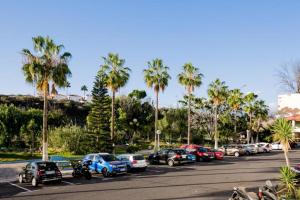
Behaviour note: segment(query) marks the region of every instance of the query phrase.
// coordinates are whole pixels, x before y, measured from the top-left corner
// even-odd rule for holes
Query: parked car
[[[122,174],[127,173],[127,166],[126,162],[121,161],[117,159],[117,157],[111,154],[107,153],[95,153],[93,154],[89,154],[84,157],[83,162],[90,160],[93,162],[91,163],[93,164],[89,165],[89,169],[93,172],[98,173],[103,173],[101,174],[105,177],[111,176],[114,176],[118,174]]]
[[[167,164],[170,166],[174,166],[175,164],[180,165],[180,164],[189,163],[188,156],[184,150],[180,149],[162,149],[156,153],[152,154],[149,155],[148,159],[151,165],[152,164],[156,164],[160,163]]]
[[[193,145],[185,145],[181,146],[181,148],[185,148],[188,153],[193,154],[196,156],[196,161],[209,161],[213,159],[214,159],[214,153],[209,151],[208,150],[207,148],[197,145],[191,144]]]
[[[51,161],[55,163],[59,169],[60,170],[70,170],[74,169],[72,167],[72,163],[66,158],[62,156],[52,155],[54,156],[50,156],[49,161]]]
[[[224,152],[225,155],[231,155],[237,157],[241,156],[246,154],[246,150],[241,146],[243,145],[239,145],[233,144],[231,145],[225,145],[222,147],[218,149],[223,152]]]
[[[122,155],[118,155],[117,158],[122,161],[126,162],[127,166],[127,171],[138,170],[140,170],[145,171],[147,167],[147,163],[143,155],[137,154],[120,154]]]
[[[244,144],[246,145],[241,145],[244,146],[246,149],[246,155],[250,155],[257,154],[259,151],[259,149],[257,145],[251,144]]]
[[[206,147],[208,150],[208,151],[213,153],[214,155],[214,159],[219,160],[223,160],[224,156],[224,153],[223,152],[216,149],[214,149]]]
[[[35,187],[39,185],[37,184],[48,182],[56,182],[61,183],[62,179],[62,175],[60,171],[54,162],[49,162],[40,161],[36,162],[32,162],[26,165],[19,174],[19,183],[29,182]]]
[[[280,143],[276,142],[274,143],[272,143],[271,146],[273,150],[282,150],[282,145]]]
[[[271,144],[263,142],[257,144],[261,147],[262,147],[264,152],[271,152],[272,151],[272,147]]]

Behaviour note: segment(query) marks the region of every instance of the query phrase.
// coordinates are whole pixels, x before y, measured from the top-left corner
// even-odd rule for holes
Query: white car
[[[262,142],[257,144],[262,147],[263,147],[265,153],[266,152],[271,152],[272,150],[272,145],[268,143]]]
[[[282,145],[280,143],[276,142],[271,144],[273,150],[282,150]]]
[[[146,170],[147,166],[147,163],[143,155],[139,154],[120,154],[122,155],[118,155],[117,158],[122,161],[125,161],[127,163],[127,167],[128,171],[136,169],[139,169],[143,171]]]

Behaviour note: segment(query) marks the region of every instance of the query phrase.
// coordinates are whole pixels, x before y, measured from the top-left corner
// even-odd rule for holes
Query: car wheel
[[[107,169],[108,168],[103,168],[102,171],[101,171],[103,176],[105,177],[109,177],[109,173]]]
[[[250,154],[250,152],[248,151],[246,151],[246,155],[249,156]]]
[[[23,183],[24,182],[23,177],[23,175],[19,175],[19,183]]]
[[[174,165],[174,161],[172,160],[168,160],[168,165],[171,167],[175,166]]]
[[[130,165],[127,165],[127,172],[131,172],[132,170]]]
[[[60,179],[56,181],[58,182],[56,183],[61,184],[62,182],[62,180]]]
[[[239,157],[239,152],[235,152],[234,155],[235,157]]]
[[[90,172],[89,172],[85,174],[85,178],[88,180],[90,180],[92,176]]]
[[[32,186],[37,187],[38,185],[38,183],[35,177],[33,177],[31,181]]]

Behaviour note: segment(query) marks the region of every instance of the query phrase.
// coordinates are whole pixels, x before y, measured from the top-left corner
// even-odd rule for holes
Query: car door
[[[26,165],[25,171],[24,174],[25,172],[25,176],[26,182],[27,182],[31,181],[32,175],[31,167],[31,163],[30,163]]]

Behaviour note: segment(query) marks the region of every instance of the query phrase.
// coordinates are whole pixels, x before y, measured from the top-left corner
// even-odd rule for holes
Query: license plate
[[[125,168],[121,168],[120,171],[125,171]]]
[[[55,174],[55,171],[46,171],[46,173],[45,171],[46,175],[50,175]]]
[[[182,158],[187,158],[187,156],[186,155],[182,155]]]

